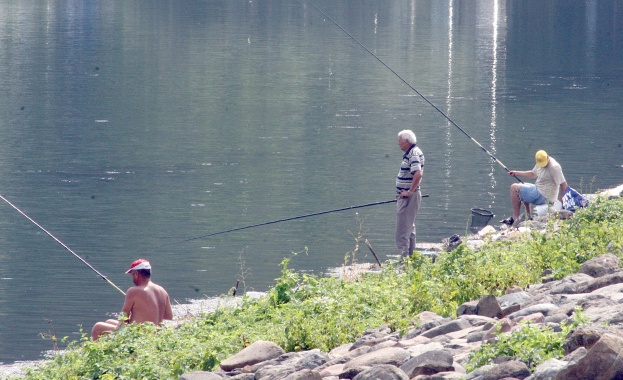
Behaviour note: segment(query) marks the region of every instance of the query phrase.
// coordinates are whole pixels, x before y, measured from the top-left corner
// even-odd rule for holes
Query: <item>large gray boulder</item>
[[[552,358],[538,365],[533,374],[525,380],[552,380],[560,370],[568,364],[566,361],[556,359]]]
[[[379,365],[367,369],[355,376],[353,380],[409,380],[409,377],[402,371],[398,368],[392,365]]]
[[[347,362],[344,366],[345,370],[356,367],[367,366],[376,366],[382,364],[390,364],[396,366],[400,366],[410,357],[410,353],[406,349],[395,347],[390,347],[372,351]]]
[[[576,328],[568,335],[563,344],[563,349],[565,354],[569,354],[577,349],[577,348],[582,347],[589,349],[597,342],[600,340],[603,335],[607,333],[605,328],[597,326],[581,326]]]
[[[442,372],[454,371],[453,362],[453,356],[446,350],[431,350],[414,357],[413,357],[400,366],[400,369],[411,378],[421,375],[430,375]]]
[[[587,351],[585,356],[576,361],[571,363],[565,367],[556,375],[555,380],[583,380],[587,379],[596,380],[602,380],[623,379],[623,337],[611,334],[605,334]]]
[[[498,380],[506,378],[524,379],[530,376],[530,371],[526,364],[520,361],[508,361],[495,366],[488,371],[482,376],[482,380]]]
[[[477,305],[477,313],[479,316],[483,316],[491,318],[503,318],[504,314],[500,305],[498,301],[494,295],[487,295],[480,299]]]
[[[296,367],[284,365],[267,365],[255,371],[255,380],[264,379],[282,379],[293,373],[297,371]]]
[[[623,283],[623,271],[617,271],[617,272],[605,274],[597,278],[592,279],[583,283],[577,285],[576,288],[577,293],[587,293],[592,292],[598,289],[603,288],[615,284]]]
[[[462,330],[467,329],[471,327],[471,325],[468,320],[464,319],[456,319],[427,331],[420,335],[428,338],[432,338],[436,337],[440,335],[445,335],[449,333]]]
[[[338,376],[338,379],[353,379],[358,375],[366,370],[372,368],[369,366],[358,366],[356,367],[352,367],[347,369],[343,369],[343,373],[342,371]]]
[[[363,336],[354,342],[350,349],[350,350],[354,350],[362,346],[374,346],[380,343],[384,342],[388,340],[394,340],[394,341],[398,339],[398,333],[391,333],[390,329],[385,327],[380,328],[371,330],[365,332]]]
[[[320,371],[318,368],[326,363],[330,360],[330,356],[317,350],[305,351],[307,352],[285,354],[275,359],[262,362],[250,367],[255,374],[255,380],[264,378],[269,379],[281,379],[287,377],[294,376],[295,373],[300,373],[296,376],[310,377],[319,376]],[[306,370],[313,370],[317,373],[304,372]]]
[[[559,306],[549,303],[544,303],[542,304],[532,305],[511,314],[508,317],[512,319],[522,316],[524,316],[536,313],[542,313],[543,315],[547,315],[551,312],[559,308]]]
[[[220,365],[221,369],[225,371],[230,371],[237,368],[240,368],[262,362],[267,360],[274,359],[284,354],[286,352],[279,346],[272,342],[259,340],[255,342],[233,356],[221,362]]]
[[[308,369],[303,369],[303,370],[292,373],[284,378],[283,380],[321,380],[322,378],[319,373],[319,372]]]
[[[511,306],[516,305],[522,306],[532,298],[530,294],[524,291],[515,292],[506,294],[502,296],[498,297],[498,303],[502,308],[506,308]]]
[[[620,269],[620,260],[616,255],[612,254],[605,254],[594,258],[587,261],[581,265],[579,272],[587,274],[593,277],[600,277],[604,275],[613,273]]]
[[[554,294],[572,294],[578,293],[582,292],[578,290],[578,286],[595,279],[593,277],[586,274],[580,273],[576,273],[566,277],[561,280],[553,282],[552,283],[553,286],[550,288],[549,293]]]
[[[456,312],[457,316],[468,315],[476,315],[478,311],[478,301],[469,301],[462,304],[458,307]]]
[[[425,332],[442,325],[452,320],[448,318],[437,318],[427,319],[424,323],[422,318],[419,319],[423,322],[417,327],[408,331],[402,338],[402,339],[406,340],[411,339],[415,337],[420,335]]]

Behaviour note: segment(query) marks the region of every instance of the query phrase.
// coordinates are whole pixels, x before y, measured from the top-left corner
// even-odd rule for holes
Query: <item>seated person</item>
[[[116,320],[110,319],[105,322],[97,322],[92,329],[92,339],[96,340],[103,334],[117,330],[127,323],[139,323],[150,322],[156,325],[161,325],[164,319],[171,320],[173,317],[169,296],[165,289],[151,281],[151,265],[146,259],[138,259],[132,263],[130,269],[125,273],[131,275],[135,285],[127,290],[122,312],[122,320]]]
[[[561,201],[563,195],[567,187],[567,183],[564,177],[560,164],[546,153],[544,150],[539,150],[535,156],[536,164],[532,170],[526,171],[508,171],[509,175],[534,179],[536,178],[535,184],[517,183],[513,183],[510,188],[511,205],[513,210],[513,215],[501,222],[511,226],[519,219],[522,201],[525,206],[527,219],[531,219],[530,204],[539,205],[548,203],[553,203],[557,200]]]

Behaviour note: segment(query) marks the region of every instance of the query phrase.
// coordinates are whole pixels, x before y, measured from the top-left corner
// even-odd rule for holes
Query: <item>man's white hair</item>
[[[417,141],[416,136],[413,131],[409,130],[403,130],[398,133],[398,136],[400,139],[408,141],[413,144],[416,144]]]

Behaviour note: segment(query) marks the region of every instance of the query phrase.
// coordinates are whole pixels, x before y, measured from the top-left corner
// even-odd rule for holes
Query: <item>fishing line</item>
[[[304,218],[331,213],[348,210],[385,204],[389,203],[393,203],[397,201],[395,198],[391,200],[383,201],[369,203],[355,206],[351,206],[330,210],[302,215],[281,219],[262,223],[245,226],[217,232],[212,233],[183,240],[172,243],[166,244],[159,247],[163,247],[208,237],[231,232],[267,225]],[[426,194],[421,196],[424,198],[430,196]]]
[[[310,0],[302,0],[308,3],[341,30],[367,52],[396,76],[400,80],[418,95],[427,103],[432,107],[454,126],[457,128],[470,139],[488,155],[508,172],[511,172],[505,165],[488,150],[481,145],[478,141],[471,136],[445,113],[403,78],[393,69],[353,36]],[[523,183],[520,179],[514,176],[514,178]]]
[[[81,261],[97,274],[125,296],[125,292],[118,287],[111,281],[105,276],[98,271],[86,261],[78,255],[73,251],[66,245],[61,241],[40,225],[30,217],[0,194],[0,198],[8,204],[34,224],[52,238],[59,244],[68,251]]]

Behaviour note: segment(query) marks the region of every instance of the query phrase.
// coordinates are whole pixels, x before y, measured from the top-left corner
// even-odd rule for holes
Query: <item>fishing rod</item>
[[[391,200],[383,201],[369,203],[355,206],[351,206],[330,210],[302,215],[281,219],[262,223],[245,226],[217,232],[212,233],[183,240],[161,246],[162,247],[200,239],[217,235],[241,230],[288,221],[310,217],[320,215],[342,211],[367,207],[378,205],[397,202],[396,198]],[[421,196],[424,198],[430,196],[426,194]]]
[[[64,248],[72,254],[86,265],[97,274],[125,296],[125,292],[118,287],[110,280],[105,276],[98,271],[86,261],[78,255],[73,251],[66,245],[61,241],[40,225],[30,217],[17,207],[4,197],[5,196],[0,195],[0,198],[29,220],[30,221],[52,238]]]
[[[347,35],[367,52],[396,76],[400,80],[405,84],[453,125],[457,128],[470,139],[496,162],[508,173],[511,171],[496,157],[488,150],[481,145],[477,140],[470,135],[445,113],[403,78],[393,69],[353,36],[310,0],[302,0],[308,3]],[[514,176],[514,178],[523,183],[518,177]]]

